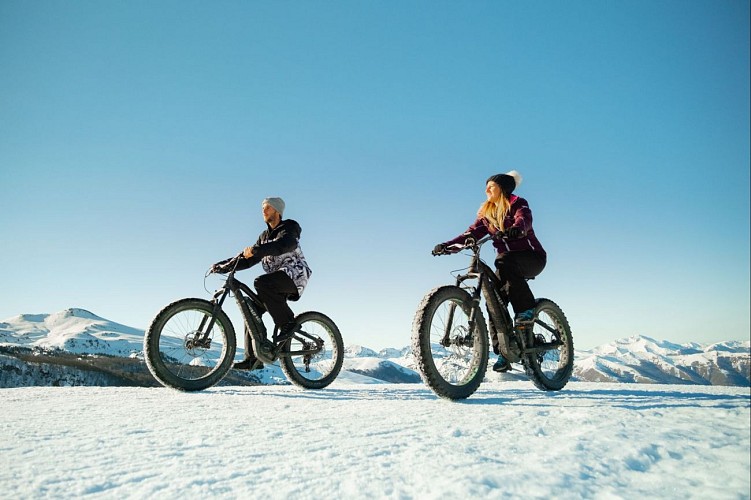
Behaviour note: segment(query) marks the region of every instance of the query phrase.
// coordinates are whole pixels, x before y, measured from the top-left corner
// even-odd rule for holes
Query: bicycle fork
[[[212,339],[210,335],[216,321],[216,317],[228,293],[227,289],[221,289],[216,291],[211,301],[213,308],[210,315],[204,314],[202,319],[192,338],[186,340],[186,347],[190,349],[198,347],[206,349],[210,349]]]
[[[472,303],[470,312],[468,320],[469,335],[466,340],[466,344],[469,348],[473,345],[474,341],[475,330],[475,326],[477,319],[477,312],[480,307],[481,287],[477,286],[474,290],[472,297]]]
[[[458,305],[455,301],[449,305],[449,312],[443,335],[440,344],[445,347],[449,347],[452,343],[458,346],[467,347],[472,347],[474,343],[475,324],[477,316],[477,311],[480,305],[480,290],[479,287],[474,290],[472,297],[472,303],[468,318],[468,330],[463,338],[458,337],[452,341],[451,337],[451,333],[453,329],[453,324],[455,312]]]

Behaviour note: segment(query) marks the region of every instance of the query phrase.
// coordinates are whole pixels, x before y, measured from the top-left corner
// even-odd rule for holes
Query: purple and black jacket
[[[493,240],[493,245],[500,255],[510,252],[531,250],[546,258],[546,253],[536,236],[532,224],[532,213],[526,200],[515,195],[511,195],[509,200],[511,205],[502,225],[506,228],[515,227],[522,229],[524,236],[517,239]],[[489,221],[483,217],[479,217],[464,233],[446,242],[445,245],[463,244],[467,237],[471,236],[478,240],[489,234],[494,234],[498,231],[491,226]]]

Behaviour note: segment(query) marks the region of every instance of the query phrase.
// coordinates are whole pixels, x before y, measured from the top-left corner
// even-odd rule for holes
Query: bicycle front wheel
[[[293,338],[288,341],[281,354],[281,366],[282,370],[290,381],[297,386],[309,389],[321,389],[332,383],[338,375],[342,367],[344,355],[344,347],[342,338],[338,328],[334,322],[324,314],[310,311],[298,315],[295,319],[298,326]],[[307,354],[293,354],[307,352]]]
[[[567,383],[573,371],[574,355],[573,341],[570,327],[566,318],[559,306],[549,299],[538,299],[535,311],[535,316],[532,334],[535,345],[550,343],[561,343],[557,348],[530,354],[524,358],[525,371],[537,388],[547,391],[562,389]]]
[[[236,338],[231,322],[224,311],[218,310],[212,321],[213,303],[202,299],[183,299],[168,305],[158,313],[145,334],[144,347],[146,363],[153,376],[165,386],[184,391],[196,391],[205,389],[218,383],[229,371],[236,352]]]
[[[488,337],[482,313],[479,307],[474,307],[474,327],[470,330],[470,318],[473,308],[472,298],[466,291],[457,286],[444,286],[433,290],[427,294],[418,308],[413,325],[413,351],[424,382],[439,396],[453,400],[467,398],[476,391],[485,376],[488,360]]]

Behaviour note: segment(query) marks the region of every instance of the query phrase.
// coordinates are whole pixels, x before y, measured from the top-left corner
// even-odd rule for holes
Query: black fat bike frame
[[[508,299],[500,293],[502,283],[496,274],[480,257],[480,251],[483,244],[493,238],[489,235],[479,240],[468,238],[463,247],[472,251],[472,259],[467,272],[456,276],[456,285],[467,290],[472,298],[472,308],[469,315],[469,332],[474,331],[480,305],[480,297],[484,297],[489,318],[490,334],[494,352],[503,356],[511,363],[518,363],[526,356],[537,354],[560,347],[563,343],[557,330],[535,317],[534,322],[552,333],[553,342],[534,342],[532,324],[515,326],[508,309]],[[472,336],[456,339],[450,339],[450,328],[456,304],[452,304],[444,338],[440,344],[447,348],[453,342],[472,342]],[[474,286],[465,284],[471,280],[478,280]]]
[[[413,324],[412,348],[423,381],[440,396],[452,400],[467,398],[479,387],[486,375],[490,342],[495,353],[503,356],[508,364],[521,362],[528,377],[541,390],[560,390],[566,385],[573,371],[573,340],[568,322],[559,306],[549,299],[536,298],[533,319],[514,323],[508,309],[508,298],[497,275],[480,257],[481,246],[491,238],[487,236],[479,240],[470,237],[462,244],[455,244],[433,255],[455,253],[462,250],[471,250],[471,261],[468,268],[454,272],[456,284],[436,287],[427,293],[418,307]],[[483,297],[489,315],[487,326],[480,306]]]
[[[199,334],[192,340],[186,341],[194,343],[187,347],[199,347],[209,349],[211,342],[210,334],[218,313],[221,309],[227,297],[232,294],[241,312],[245,326],[250,335],[255,356],[261,361],[268,364],[274,363],[279,358],[287,357],[304,356],[304,360],[307,365],[312,357],[323,349],[323,341],[318,337],[311,335],[300,329],[299,324],[293,332],[293,338],[299,339],[304,348],[300,350],[290,351],[284,348],[291,343],[287,340],[274,343],[274,348],[270,351],[264,350],[261,344],[267,338],[267,330],[261,318],[262,313],[266,310],[258,295],[248,286],[235,278],[236,265],[242,255],[238,255],[227,264],[231,269],[223,286],[216,290],[211,301],[213,308],[212,315],[204,317],[198,329]],[[278,330],[275,326],[275,335]]]

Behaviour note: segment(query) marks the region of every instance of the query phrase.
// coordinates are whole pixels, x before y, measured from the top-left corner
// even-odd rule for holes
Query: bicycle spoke
[[[471,335],[469,331],[469,318],[463,309],[454,301],[446,301],[437,309],[431,324],[431,347],[435,364],[442,378],[452,384],[462,385],[470,374],[469,366],[473,354],[471,347]]]
[[[331,319],[320,313],[311,311],[301,314],[296,320],[300,326],[294,336],[290,339],[282,352],[282,369],[292,383],[305,388],[318,389],[328,386],[337,376],[341,368],[343,360],[343,343],[338,329]]]
[[[144,341],[144,357],[149,370],[156,380],[168,387],[188,391],[202,390],[219,383],[231,368],[236,348],[235,332],[229,317],[219,306],[229,292],[229,288],[221,288],[215,295],[213,301],[197,298],[186,298],[167,304],[155,317],[146,331]]]

